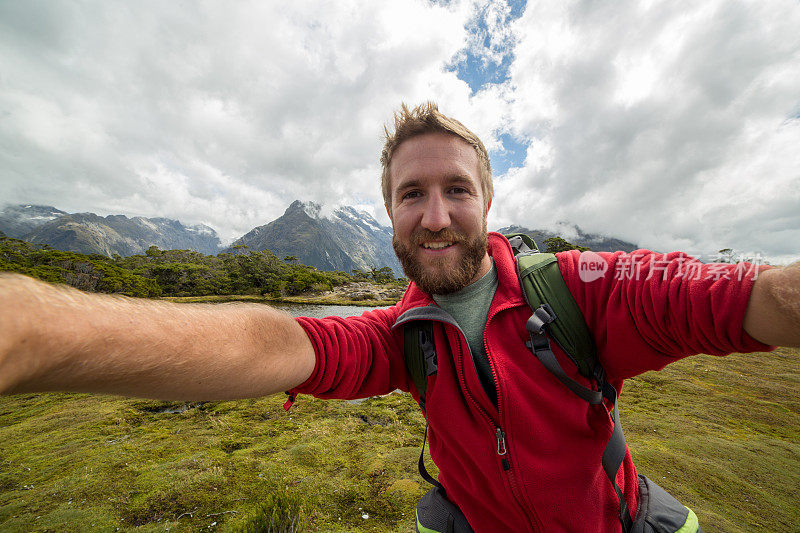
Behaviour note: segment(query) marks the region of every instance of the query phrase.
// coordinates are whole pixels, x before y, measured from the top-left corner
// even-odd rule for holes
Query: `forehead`
[[[455,135],[443,133],[429,133],[413,137],[405,141],[398,146],[393,154],[390,166],[391,187],[396,189],[403,181],[431,178],[454,177],[469,178],[478,184],[479,176],[479,162],[477,154],[472,146]]]

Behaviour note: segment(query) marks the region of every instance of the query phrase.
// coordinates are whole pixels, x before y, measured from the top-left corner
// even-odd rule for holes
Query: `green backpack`
[[[539,252],[533,240],[525,234],[506,235],[514,251],[520,283],[527,302],[533,313],[525,325],[531,340],[525,344],[548,370],[574,393],[589,403],[599,405],[606,399],[612,407],[614,429],[602,456],[602,465],[616,492],[620,503],[619,517],[626,532],[631,528],[632,520],[625,498],[615,479],[627,449],[618,414],[616,389],[607,382],[590,333],[580,309],[568,289],[561,274],[554,254]],[[426,319],[406,323],[404,333],[404,356],[408,371],[420,395],[419,406],[426,413],[426,390],[428,377],[437,371],[437,365],[432,323]],[[597,388],[587,388],[570,378],[563,369],[553,353],[550,344],[551,338],[565,351],[582,375],[593,380]],[[423,478],[443,491],[443,487],[425,469],[423,458],[427,427],[419,462],[419,470]]]

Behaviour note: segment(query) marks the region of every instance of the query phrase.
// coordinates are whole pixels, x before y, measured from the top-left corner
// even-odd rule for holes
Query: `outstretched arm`
[[[64,287],[56,287],[20,275],[0,274],[0,394],[49,391],[96,392],[165,399],[214,400],[261,396],[290,389],[304,382],[315,368],[315,352],[303,329],[290,316],[264,305],[250,304],[197,305],[172,303],[87,293]]]
[[[744,321],[744,329],[754,338],[766,344],[784,346],[800,346],[800,261],[784,268],[774,268],[760,272],[753,286]]]

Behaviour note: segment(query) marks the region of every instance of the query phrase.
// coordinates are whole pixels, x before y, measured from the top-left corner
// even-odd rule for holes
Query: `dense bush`
[[[213,256],[189,250],[161,250],[153,245],[142,255],[123,257],[116,255],[112,258],[96,254],[89,255],[36,246],[27,242],[0,236],[0,270],[18,272],[50,282],[67,284],[86,291],[116,293],[142,297],[162,296],[194,296],[236,294],[248,294],[278,296],[293,295],[311,291],[320,292],[353,281],[353,277],[342,272],[325,272],[296,262],[296,258],[280,259],[268,250],[253,251],[242,248],[233,253],[223,253]],[[381,282],[393,281],[391,274],[386,275],[388,268],[379,270]]]
[[[0,270],[21,273],[50,282],[67,284],[82,290],[96,292],[119,293],[140,297],[161,296],[163,291],[156,281],[137,274],[117,265],[113,259],[95,254],[88,255],[51,249],[48,247],[38,248],[24,241],[0,236]]]

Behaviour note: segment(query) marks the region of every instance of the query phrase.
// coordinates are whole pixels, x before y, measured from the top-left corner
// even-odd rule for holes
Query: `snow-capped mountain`
[[[279,257],[294,256],[302,263],[324,270],[334,270],[350,272],[354,269],[367,270],[389,266],[397,276],[402,275],[402,270],[392,248],[392,229],[382,226],[368,213],[346,206],[328,212],[318,203],[294,201],[281,217],[265,225],[257,227],[235,241],[231,246],[244,245],[255,251],[269,249]]]

